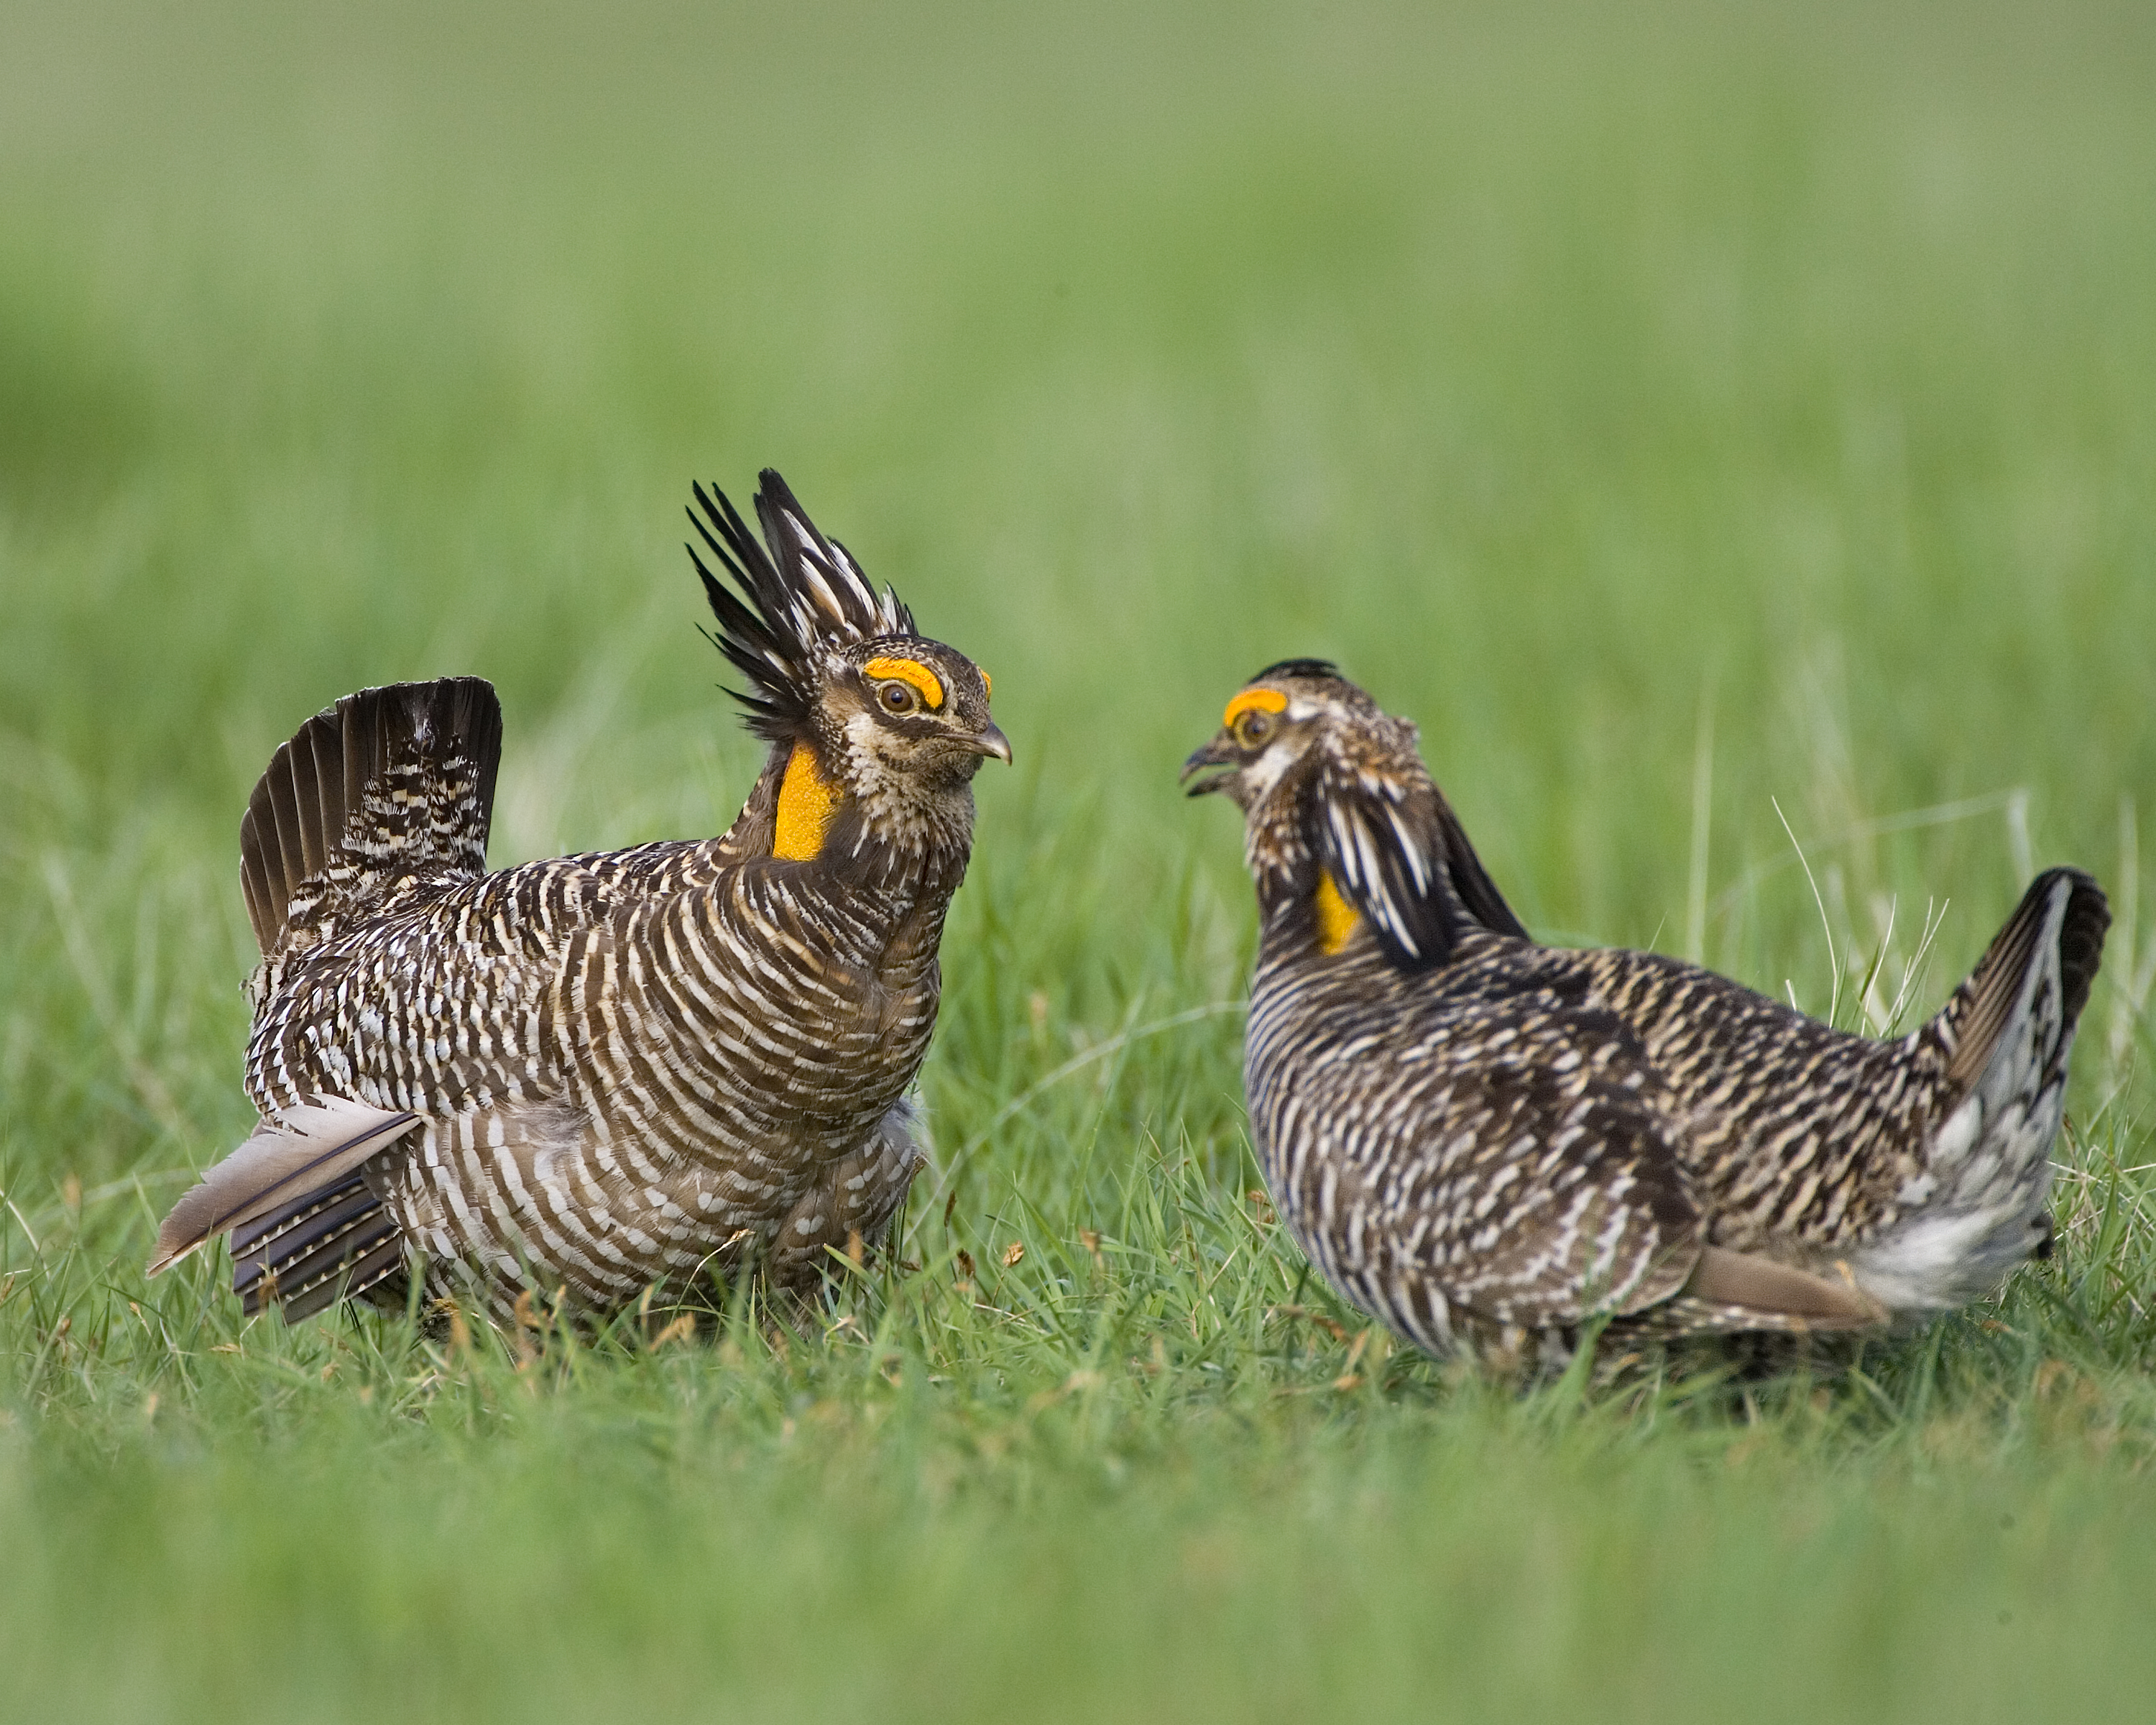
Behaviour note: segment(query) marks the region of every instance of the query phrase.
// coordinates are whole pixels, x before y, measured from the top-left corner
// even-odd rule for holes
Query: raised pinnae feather
[[[774,469],[762,471],[756,505],[766,538],[798,603],[802,596],[813,600],[821,615],[816,619],[803,609],[804,619],[823,625],[816,631],[829,641],[853,641],[886,634],[911,633],[910,618],[902,619],[886,609],[850,558],[839,552],[815,526]]]
[[[788,510],[779,513],[798,558],[802,583],[828,622],[844,630],[852,621],[830,578],[838,572],[835,560],[820,554],[815,531]]]
[[[733,586],[707,566],[693,542],[687,547],[720,629],[709,637],[750,685],[747,691],[729,691],[745,706],[750,729],[773,742],[799,737],[814,706],[823,656],[834,647],[883,636],[910,636],[916,633],[911,613],[888,587],[879,598],[850,555],[819,532],[775,470],[764,470],[756,501],[762,543],[721,490],[695,484],[690,517],[696,534]]]
[[[690,523],[709,552],[741,590],[739,595],[706,567],[693,543],[687,547],[720,629],[710,637],[726,659],[748,679],[748,691],[729,691],[747,710],[751,728],[775,741],[792,736],[810,710],[810,648],[771,559],[722,492],[694,485]]]

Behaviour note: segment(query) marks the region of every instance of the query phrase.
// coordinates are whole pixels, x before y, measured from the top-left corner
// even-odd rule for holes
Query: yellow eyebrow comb
[[[1277,714],[1284,711],[1288,703],[1288,697],[1281,691],[1265,688],[1254,688],[1243,691],[1232,698],[1227,705],[1222,723],[1230,726],[1243,712],[1255,710]]]

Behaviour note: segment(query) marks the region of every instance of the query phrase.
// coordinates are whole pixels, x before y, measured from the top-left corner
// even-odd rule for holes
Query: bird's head
[[[1327,661],[1298,658],[1260,670],[1228,701],[1220,730],[1183,765],[1190,796],[1224,793],[1244,811],[1247,858],[1271,934],[1313,943],[1324,957],[1339,952],[1363,927],[1394,960],[1417,966],[1440,963],[1471,928],[1526,938],[1526,932],[1484,871],[1464,831],[1421,761],[1414,724],[1390,716]]]
[[[690,519],[702,543],[732,582],[719,578],[692,544],[689,547],[719,626],[712,640],[749,685],[736,692],[750,728],[774,746],[767,778],[776,786],[769,854],[798,861],[832,853],[963,851],[971,839],[971,779],[985,757],[1011,761],[1009,742],[991,718],[988,675],[958,650],[918,634],[910,610],[888,587],[878,595],[842,546],[820,534],[776,471],[763,471],[756,502],[764,542],[760,544],[722,493],[696,485]]]
[[[1220,729],[1210,742],[1188,758],[1183,774],[1191,796],[1224,793],[1255,823],[1264,805],[1276,799],[1281,813],[1291,812],[1311,793],[1312,780],[1328,750],[1335,752],[1361,733],[1373,733],[1371,741],[1382,741],[1384,727],[1404,729],[1405,754],[1414,760],[1414,729],[1386,717],[1366,693],[1342,676],[1329,661],[1306,659],[1281,661],[1260,672],[1229,698]],[[1225,768],[1203,778],[1195,776],[1213,768]]]

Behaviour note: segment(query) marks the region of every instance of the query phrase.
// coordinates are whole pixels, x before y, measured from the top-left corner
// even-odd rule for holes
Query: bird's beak
[[[1192,777],[1208,767],[1227,767],[1235,765],[1235,757],[1224,732],[1190,756],[1184,763],[1178,781],[1189,786],[1187,794],[1194,798],[1222,789],[1234,774],[1226,772],[1189,785]]]
[[[983,756],[999,759],[1006,764],[1012,764],[1013,757],[1011,747],[1008,738],[992,721],[983,732],[976,737],[967,740],[968,746]]]

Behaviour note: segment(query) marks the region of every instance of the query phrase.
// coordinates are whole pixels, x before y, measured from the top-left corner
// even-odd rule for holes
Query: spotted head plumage
[[[875,847],[962,852],[972,829],[969,782],[984,757],[1010,761],[1009,743],[991,717],[988,675],[960,651],[919,634],[911,612],[888,585],[879,594],[844,547],[820,532],[777,471],[763,470],[756,501],[761,544],[721,490],[696,485],[689,515],[699,538],[732,585],[688,546],[719,628],[710,638],[748,684],[737,691],[749,728],[773,744],[772,854],[798,861],[824,855],[836,839],[854,855]]]
[[[1306,931],[1324,952],[1338,951],[1363,925],[1397,961],[1416,967],[1442,963],[1470,928],[1526,938],[1526,932],[1481,865],[1464,830],[1420,759],[1415,726],[1389,715],[1327,660],[1291,658],[1260,670],[1228,702],[1219,733],[1185,762],[1183,779],[1221,768],[1190,785],[1190,795],[1224,793],[1245,812],[1247,855],[1268,920]]]

